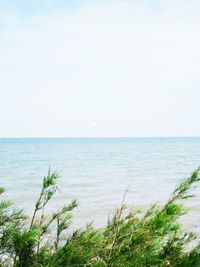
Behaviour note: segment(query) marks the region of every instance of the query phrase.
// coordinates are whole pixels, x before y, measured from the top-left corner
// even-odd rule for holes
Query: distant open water
[[[200,165],[200,138],[195,138],[76,138],[0,139],[0,186],[5,187],[7,191],[6,196],[14,202],[17,207],[24,208],[27,214],[31,214],[33,209],[33,204],[36,199],[39,192],[43,176],[47,173],[49,166],[54,170],[59,170],[61,177],[58,182],[60,189],[55,198],[47,208],[47,211],[56,210],[71,199],[77,199],[80,205],[75,215],[75,224],[81,226],[88,222],[94,221],[97,226],[101,226],[106,222],[109,213],[120,204],[124,193],[128,187],[125,201],[128,205],[140,208],[145,208],[155,202],[163,202],[168,198],[170,193],[181,179],[188,176],[192,171]],[[190,216],[185,216],[184,221],[185,226],[191,228],[200,233],[200,188],[195,190],[196,198],[191,199],[186,202],[191,211]]]

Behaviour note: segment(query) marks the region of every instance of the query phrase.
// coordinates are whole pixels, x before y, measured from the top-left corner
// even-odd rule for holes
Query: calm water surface
[[[80,205],[77,212],[75,223],[81,225],[94,219],[97,226],[103,225],[107,219],[109,212],[119,205],[127,188],[126,203],[129,205],[141,208],[146,207],[152,203],[159,201],[164,202],[179,181],[183,178],[190,174],[193,169],[200,165],[200,138],[57,138],[53,139],[0,139],[0,184],[5,187],[7,191],[6,196],[13,200],[16,205],[25,209],[29,215],[33,209],[33,202],[35,201],[39,191],[42,178],[47,172],[49,167],[53,170],[58,170],[62,177],[58,180],[60,190],[54,200],[48,207],[48,212],[52,209],[57,209],[62,205],[72,199],[77,199]],[[186,226],[191,226],[199,231],[200,215],[200,190],[196,188],[197,197],[189,201],[187,205],[192,209],[190,216],[186,216],[184,221]]]

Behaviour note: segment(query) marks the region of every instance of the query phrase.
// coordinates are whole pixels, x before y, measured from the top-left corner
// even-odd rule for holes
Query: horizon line
[[[67,138],[71,139],[75,139],[92,138],[111,138],[200,138],[200,136],[48,136],[34,136],[30,137],[28,136],[22,137],[24,136],[18,137],[1,137],[0,135],[0,139],[67,139]]]

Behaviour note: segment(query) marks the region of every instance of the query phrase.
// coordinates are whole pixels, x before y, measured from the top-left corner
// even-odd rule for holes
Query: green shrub
[[[57,191],[56,181],[59,176],[57,172],[48,172],[48,176],[44,177],[41,191],[35,205],[33,216],[30,219],[23,215],[22,210],[15,210],[10,202],[2,199],[0,203],[0,266],[4,266],[29,267],[33,266],[58,267],[72,266],[115,267],[163,267],[167,266],[180,267],[200,267],[200,246],[194,233],[184,231],[179,221],[180,216],[187,212],[183,205],[183,200],[192,197],[189,193],[191,188],[200,181],[199,173],[200,169],[197,169],[175,189],[171,196],[165,205],[154,205],[145,212],[142,213],[136,210],[127,210],[124,204],[116,211],[113,217],[103,229],[95,229],[92,225],[88,225],[83,229],[78,229],[73,232],[67,230],[71,223],[72,216],[71,212],[77,207],[77,202],[73,200],[70,204],[64,206],[60,211],[53,213],[50,217],[45,215],[45,208],[47,204]],[[0,195],[4,193],[3,188],[0,188]],[[195,245],[191,245],[195,240]]]

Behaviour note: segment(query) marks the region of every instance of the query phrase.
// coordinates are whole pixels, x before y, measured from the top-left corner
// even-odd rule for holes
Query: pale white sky
[[[200,1],[172,0],[167,1],[155,0],[91,1],[37,0],[33,1],[13,0],[0,0],[0,137],[41,137],[74,136],[200,136],[200,20]]]

